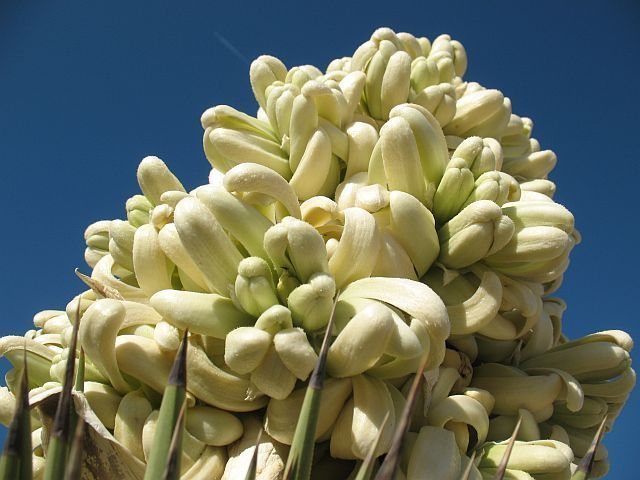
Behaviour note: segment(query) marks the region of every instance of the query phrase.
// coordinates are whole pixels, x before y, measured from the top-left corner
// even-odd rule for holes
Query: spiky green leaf
[[[311,473],[315,444],[315,438],[324,381],[326,374],[326,366],[327,356],[330,344],[334,321],[336,304],[338,294],[336,294],[324,336],[323,341],[318,359],[309,381],[296,427],[284,474],[284,480],[309,480]]]
[[[188,331],[185,331],[182,341],[175,358],[162,399],[154,436],[153,444],[145,472],[144,480],[157,480],[162,478],[165,473],[175,430],[180,427],[180,413],[186,398]]]

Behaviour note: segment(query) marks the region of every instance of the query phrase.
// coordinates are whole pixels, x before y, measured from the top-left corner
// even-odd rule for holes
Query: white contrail
[[[245,64],[249,66],[250,62],[249,59],[244,56],[233,44],[218,32],[214,30],[214,34],[220,43],[224,46],[233,54]]]

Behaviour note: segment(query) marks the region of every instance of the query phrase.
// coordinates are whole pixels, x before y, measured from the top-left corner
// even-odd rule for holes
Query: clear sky
[[[640,340],[638,271],[639,117],[640,4],[636,1],[421,1],[313,2],[183,1],[33,1],[0,0],[0,203],[3,207],[0,235],[0,302],[0,334],[19,334],[30,328],[33,313],[46,308],[61,308],[83,287],[72,273],[75,266],[88,273],[82,258],[84,227],[98,219],[124,218],[124,200],[136,192],[135,166],[146,154],[161,156],[189,189],[206,182],[209,166],[202,152],[199,116],[207,107],[224,103],[253,114],[257,108],[248,84],[249,61],[264,52],[280,57],[289,67],[309,63],[324,69],[331,59],[351,54],[379,25],[432,38],[446,32],[465,44],[470,64],[465,78],[502,91],[512,99],[514,112],[534,119],[534,136],[557,153],[559,162],[551,177],[558,185],[557,199],[573,212],[584,241],[572,252],[572,261],[560,294],[569,304],[563,327],[571,338],[599,330],[622,328]],[[640,423],[639,396],[636,391],[606,442],[613,463],[610,478],[628,478],[638,451],[634,443]]]

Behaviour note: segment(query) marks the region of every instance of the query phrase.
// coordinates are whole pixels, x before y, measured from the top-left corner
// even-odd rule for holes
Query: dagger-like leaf
[[[474,450],[471,455],[468,462],[466,467],[461,477],[460,476],[460,480],[469,480],[470,474],[473,467],[476,454],[476,451]]]
[[[387,412],[381,425],[378,431],[378,436],[375,442],[371,446],[371,447],[367,453],[367,455],[363,461],[360,466],[357,474],[354,480],[370,480],[372,477],[374,467],[375,453],[377,449],[381,439],[383,431],[389,418],[390,412]]]
[[[338,292],[335,297],[317,363],[310,377],[295,431],[284,474],[283,480],[306,480],[310,479],[315,443],[315,437],[326,370],[326,363],[335,315],[336,300],[338,296]]]
[[[77,420],[77,415],[72,404],[72,389],[74,385],[75,364],[80,318],[81,301],[79,301],[76,308],[75,317],[66,365],[62,390],[58,402],[50,438],[44,474],[44,480],[58,480],[64,478],[66,464],[70,444]]]
[[[162,480],[177,480],[180,478],[180,474],[182,450],[182,440],[184,431],[186,407],[187,405],[186,396],[182,403],[175,428],[174,428],[169,449],[169,454]]]
[[[602,420],[596,433],[588,450],[582,459],[576,471],[571,478],[571,480],[588,480],[592,470],[595,458],[595,453],[602,438],[604,430],[604,427],[607,421],[607,415]]]
[[[258,454],[259,448],[264,430],[261,428],[256,439],[256,445],[254,450],[252,456],[245,478],[245,480],[256,480],[257,476],[257,464]]]
[[[25,345],[23,352],[23,369],[19,393],[16,397],[16,406],[14,416],[11,422],[0,464],[0,480],[31,480],[32,476],[32,462],[31,455],[32,451],[31,436],[31,424],[28,391],[28,381],[27,350]]]
[[[151,451],[145,472],[144,480],[157,480],[162,478],[167,469],[167,462],[170,456],[172,442],[175,430],[181,428],[180,415],[186,396],[187,370],[187,346],[188,330],[185,330],[182,341],[175,358],[162,399]]]
[[[403,441],[410,426],[416,403],[417,395],[421,384],[424,378],[423,374],[426,367],[429,356],[425,355],[415,375],[399,422],[394,435],[391,445],[379,470],[374,478],[376,480],[393,480],[399,463],[402,445]]]
[[[64,476],[65,480],[81,480],[82,466],[84,450],[83,445],[85,429],[85,423],[82,418],[78,418],[70,448],[69,454]]]
[[[520,416],[514,428],[514,430],[510,438],[503,456],[497,469],[495,476],[495,480],[503,480],[505,475],[509,459],[519,431],[522,421],[522,417]]]
[[[70,447],[67,464],[65,470],[65,479],[77,480],[81,478],[84,449],[84,441],[85,423],[83,419],[76,415],[72,415],[76,418],[71,419],[75,425],[73,427],[73,436]],[[79,355],[78,366],[75,381],[74,390],[79,391],[84,391],[85,359],[84,351],[81,347]]]

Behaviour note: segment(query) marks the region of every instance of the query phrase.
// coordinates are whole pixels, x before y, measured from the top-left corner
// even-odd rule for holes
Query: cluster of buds
[[[500,92],[463,79],[468,62],[463,45],[444,34],[431,41],[381,27],[349,57],[332,61],[325,73],[310,64],[289,68],[273,56],[261,56],[250,65],[251,86],[260,108],[255,118],[225,105],[208,109],[202,116],[204,151],[213,168],[207,184],[188,191],[157,156],[144,158],[136,173],[141,192],[127,200],[125,220],[99,221],[87,227],[85,259],[92,270],[87,289],[71,300],[65,309],[39,312],[26,336],[0,338],[0,352],[15,365],[0,393],[0,422],[10,423],[24,357],[28,365],[32,399],[61,386],[69,357],[84,352],[84,397],[110,440],[121,446],[133,479],[151,456],[161,400],[182,338],[188,330],[186,404],[180,478],[243,479],[250,466],[256,438],[261,429],[256,479],[281,479],[309,382],[326,332],[332,340],[326,356],[326,376],[315,433],[316,453],[313,474],[320,478],[348,478],[370,454],[380,458],[390,451],[415,374],[425,370],[395,478],[453,480],[492,478],[506,449],[512,447],[505,478],[571,478],[601,423],[609,431],[636,381],[629,354],[633,340],[624,332],[612,330],[570,341],[562,333],[563,300],[552,296],[562,282],[571,250],[580,240],[571,212],[553,200],[556,185],[547,178],[557,158],[531,137],[532,121],[512,113],[511,101]],[[49,432],[45,420],[33,421],[33,462],[36,479],[43,472]],[[598,447],[592,475],[606,474],[607,451]],[[72,333],[78,317],[78,348],[73,348]],[[505,444],[518,424],[516,443]]]

